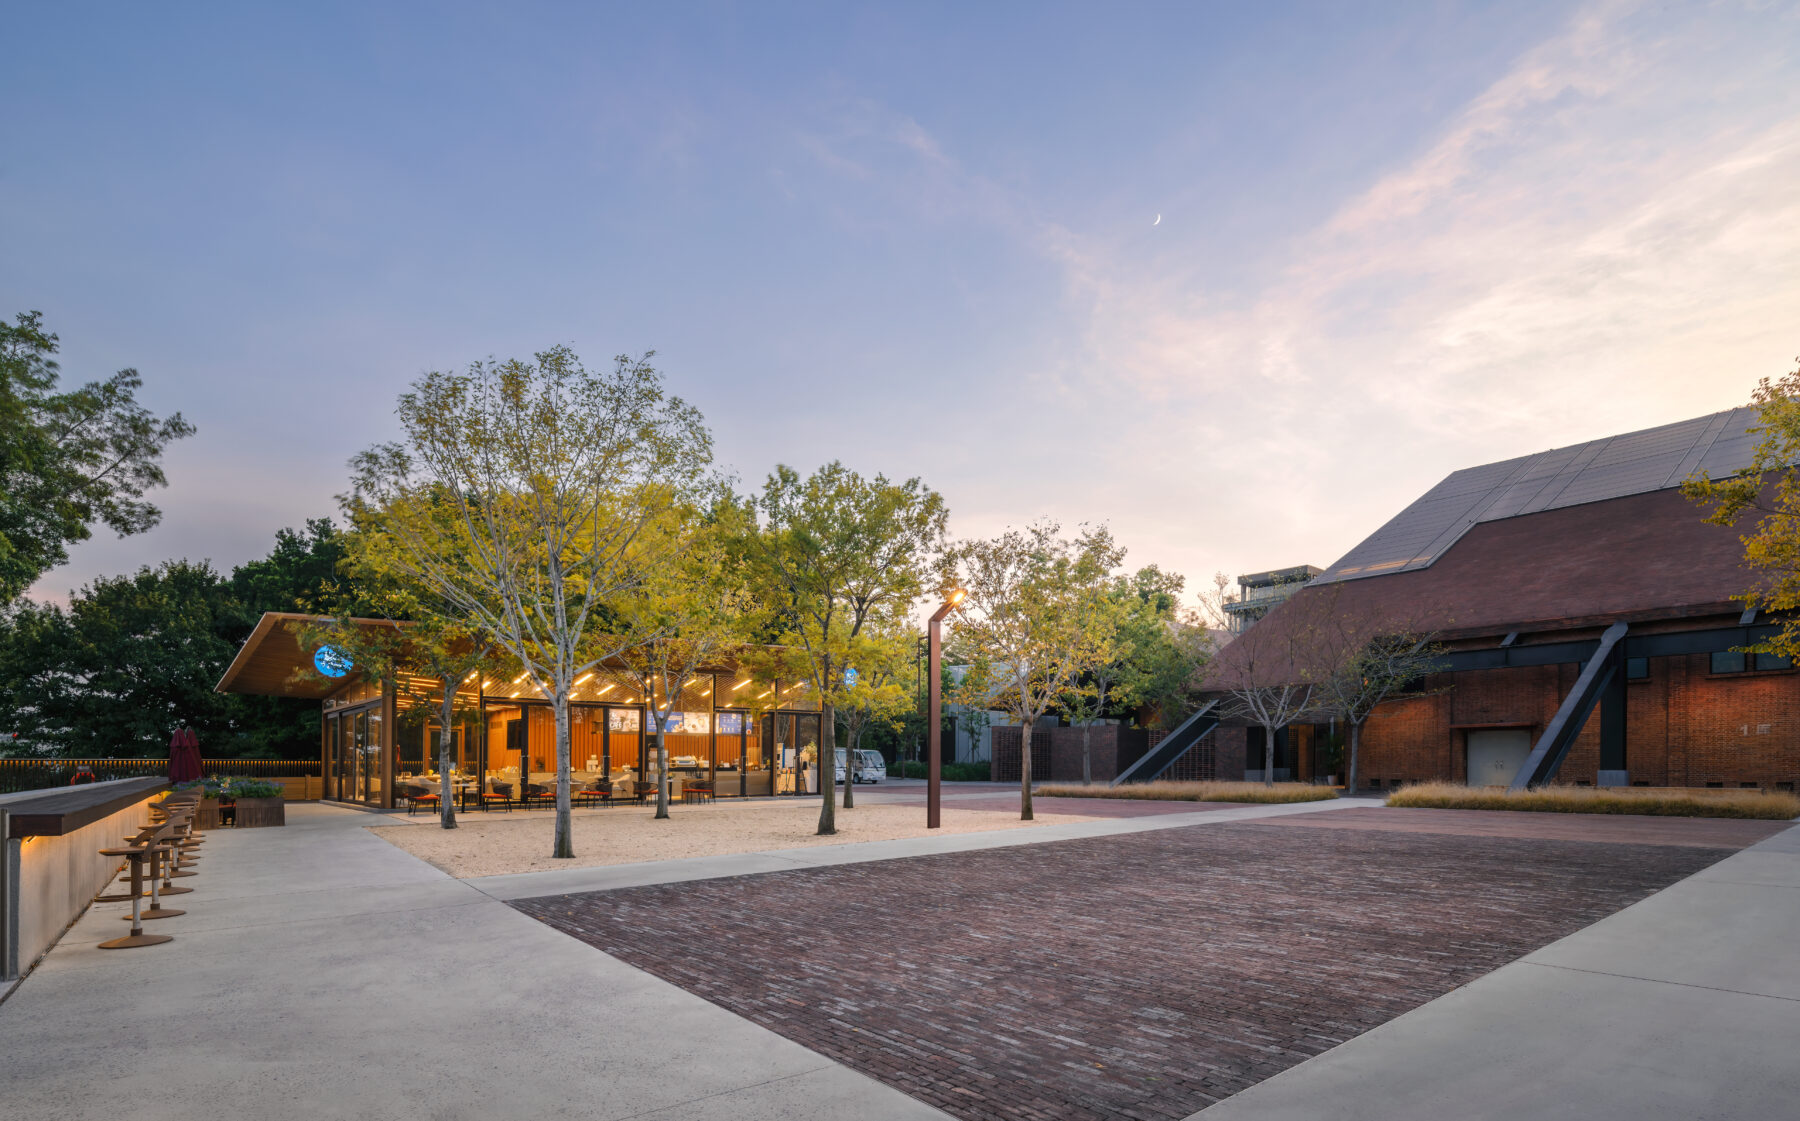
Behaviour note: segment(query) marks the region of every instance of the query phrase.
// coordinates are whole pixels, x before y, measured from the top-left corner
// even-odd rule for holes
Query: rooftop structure
[[[1240,634],[1269,611],[1274,606],[1286,600],[1301,588],[1321,575],[1323,570],[1311,565],[1300,565],[1287,568],[1238,576],[1237,581],[1239,588],[1238,598],[1224,603],[1222,607],[1229,617],[1229,630],[1232,635]]]
[[[1456,471],[1412,503],[1317,578],[1321,584],[1428,568],[1477,525],[1535,513],[1675,488],[1700,471],[1719,478],[1740,472],[1751,462],[1756,438],[1749,430],[1757,417],[1754,408],[1739,408],[1670,424]]]

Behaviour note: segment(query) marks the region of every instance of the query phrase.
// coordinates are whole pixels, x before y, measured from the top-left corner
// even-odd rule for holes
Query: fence
[[[168,760],[164,758],[0,758],[0,793],[6,793],[68,786],[79,769],[86,767],[99,781],[167,775]],[[212,759],[202,759],[204,773],[210,775],[229,775],[287,780],[322,779],[320,760]],[[316,783],[292,783],[284,781],[284,788],[304,790],[316,789]]]

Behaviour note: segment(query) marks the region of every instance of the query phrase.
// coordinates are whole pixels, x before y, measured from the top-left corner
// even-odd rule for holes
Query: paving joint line
[[[842,1065],[827,1059],[822,1065],[759,1082],[745,1084],[698,1097],[690,1098],[634,1113],[622,1115],[613,1121],[629,1121],[633,1118],[645,1117],[701,1102],[718,1098],[744,1091],[772,1085],[823,1071],[827,1071]]]
[[[1664,979],[1563,965],[1555,963],[1533,961],[1526,957],[1519,963],[1540,968],[1553,969],[1677,987],[1770,999],[1792,1003],[1800,1003],[1800,997],[1786,996]]]

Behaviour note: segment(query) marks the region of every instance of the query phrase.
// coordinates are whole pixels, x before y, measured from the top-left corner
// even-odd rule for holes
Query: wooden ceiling
[[[319,617],[305,614],[266,612],[215,687],[218,692],[320,700],[362,679],[359,670],[341,678],[326,678],[313,668],[313,649],[301,645],[299,631],[306,623],[324,621]],[[381,620],[354,620],[357,624],[373,627],[392,627],[400,624]]]

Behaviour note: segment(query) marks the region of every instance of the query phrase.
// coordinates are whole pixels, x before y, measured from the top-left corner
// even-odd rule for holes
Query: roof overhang
[[[313,647],[301,642],[301,629],[308,624],[329,622],[325,617],[300,613],[265,612],[215,687],[217,692],[321,700],[362,679],[360,670],[340,678],[327,678],[313,668]],[[406,625],[392,620],[351,619],[350,624],[370,628],[396,628]]]

